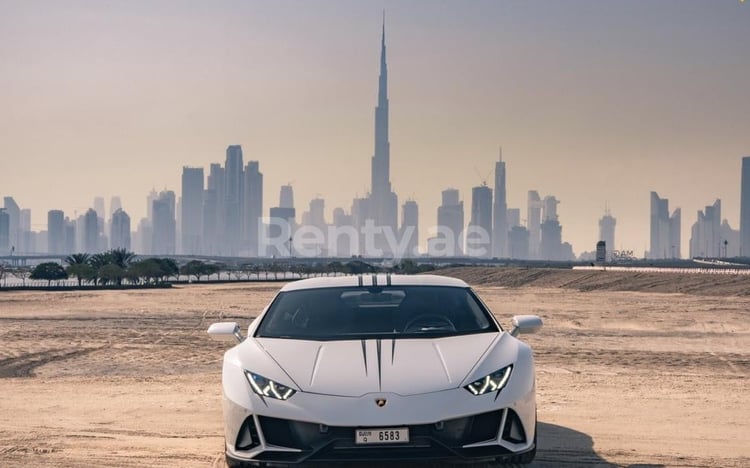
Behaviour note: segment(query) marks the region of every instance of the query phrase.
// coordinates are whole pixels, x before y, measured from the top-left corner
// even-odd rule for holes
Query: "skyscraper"
[[[224,219],[225,215],[225,169],[218,163],[211,163],[207,180],[207,189],[204,195],[204,212],[203,221],[204,225],[203,248],[204,253],[215,255],[227,254],[227,250],[224,245],[223,240],[225,237]]]
[[[182,180],[181,226],[182,248],[182,254],[197,254],[201,253],[201,244],[203,221],[204,169],[200,168],[183,167]]]
[[[660,198],[657,192],[653,191],[651,193],[650,238],[650,246],[648,256],[651,259],[657,259],[680,258],[681,244],[680,238],[681,236],[681,211],[678,207],[670,217],[669,211],[669,200]]]
[[[492,239],[492,189],[485,184],[472,188],[472,202],[471,217],[469,225],[471,231],[466,235],[467,254],[475,256],[488,257],[491,255]]]
[[[244,176],[243,171],[244,167],[242,150],[240,145],[230,145],[226,151],[225,174],[225,207],[224,220],[225,236],[224,240],[228,255],[237,255],[240,250],[240,242],[244,217],[242,208],[244,201]]]
[[[606,254],[606,259],[609,261],[612,257],[612,253],[615,247],[615,235],[616,219],[611,214],[608,208],[605,210],[605,214],[599,221],[599,240],[605,242]]]
[[[294,208],[294,204],[293,187],[290,185],[283,185],[280,189],[280,202],[279,207],[284,208]]]
[[[131,224],[130,217],[122,208],[118,208],[112,213],[111,226],[111,231],[110,240],[111,248],[116,249],[124,249],[130,252],[131,248]]]
[[[20,230],[20,208],[13,197],[7,196],[4,199],[4,208],[9,217],[8,239],[9,245],[9,250],[14,250],[19,251],[21,238]]]
[[[159,193],[158,198],[153,201],[153,225],[151,253],[159,255],[175,255],[176,239],[175,200],[175,195],[173,191],[163,191]]]
[[[508,256],[507,251],[508,228],[506,190],[506,166],[504,161],[502,161],[502,149],[500,149],[499,159],[495,165],[495,182],[494,193],[492,253],[493,257],[503,258]]]
[[[541,203],[542,215],[542,222],[540,226],[540,230],[541,236],[539,257],[543,260],[551,260],[556,261],[564,259],[561,234],[562,228],[558,219],[557,210],[557,206],[560,202],[553,196],[546,196]]]
[[[689,247],[689,252],[690,258],[703,257],[710,257],[717,258],[723,256],[724,250],[721,228],[721,200],[717,199],[713,205],[706,206],[704,211],[697,211],[697,219],[691,229],[691,235]]]
[[[0,255],[5,255],[9,252],[10,248],[10,216],[4,208],[0,208]]]
[[[266,247],[266,255],[273,256],[287,256],[294,255],[293,243],[293,239],[296,228],[296,211],[294,207],[293,193],[293,189],[291,185],[285,185],[280,187],[279,202],[279,206],[270,208],[269,213],[268,237],[270,245]]]
[[[377,105],[375,109],[375,136],[374,153],[371,163],[371,190],[368,217],[372,219],[375,225],[386,229],[390,228],[393,234],[397,233],[398,198],[391,188],[390,175],[389,111],[389,104],[387,90],[387,74],[385,32],[385,21],[383,18],[383,25],[381,41],[381,53],[378,98]],[[376,240],[375,247],[384,251],[385,255],[389,255],[388,246],[383,236],[379,236]]]
[[[403,204],[402,211],[401,233],[400,237],[402,240],[407,239],[405,243],[405,250],[402,252],[397,252],[404,257],[411,257],[418,256],[418,244],[419,232],[418,227],[419,219],[418,204],[412,200],[408,200]]]
[[[263,211],[263,175],[259,170],[259,161],[249,161],[245,168],[245,190],[244,194],[245,198],[244,209],[245,218],[244,225],[245,230],[243,239],[249,255],[256,256],[260,254],[259,237],[259,230]]]
[[[438,207],[437,214],[437,220],[438,228],[437,239],[442,242],[449,244],[445,252],[440,253],[445,256],[461,256],[463,253],[462,243],[464,226],[464,216],[463,201],[459,201],[459,190],[450,188],[442,191],[442,204]]]
[[[742,159],[741,186],[740,219],[740,247],[739,256],[746,257],[750,257],[750,156],[747,156]]]
[[[534,259],[540,259],[541,228],[541,209],[542,205],[540,196],[538,192],[534,190],[529,190],[527,197],[527,226],[529,233],[529,258]]]
[[[93,208],[89,208],[83,218],[83,249],[85,253],[92,254],[98,253],[100,251],[99,246],[99,220],[97,212]]]
[[[64,212],[60,210],[50,210],[48,213],[48,253],[60,255],[73,252],[65,252],[65,223]]]

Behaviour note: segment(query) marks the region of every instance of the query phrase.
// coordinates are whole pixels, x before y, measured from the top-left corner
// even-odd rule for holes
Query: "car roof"
[[[319,277],[306,279],[290,282],[281,289],[281,292],[310,289],[342,287],[351,287],[394,286],[435,286],[468,288],[468,284],[459,279],[444,276],[434,275],[403,275],[381,274],[366,274],[362,275],[337,276],[333,277]]]

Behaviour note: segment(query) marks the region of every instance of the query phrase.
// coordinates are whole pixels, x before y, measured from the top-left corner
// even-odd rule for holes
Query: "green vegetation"
[[[135,254],[124,249],[113,249],[106,252],[90,255],[86,253],[79,253],[68,256],[65,260],[67,275],[77,278],[79,286],[85,283],[96,285],[115,285],[120,286],[127,282],[134,285],[143,284],[160,284],[165,282],[171,277],[176,277],[179,273],[178,267],[174,260],[167,258],[154,258],[138,259]]]
[[[55,281],[68,278],[68,275],[61,265],[55,262],[46,262],[38,265],[33,269],[29,277],[30,279],[41,280],[48,280],[48,286],[50,286],[52,281]]]
[[[327,262],[319,261],[305,262],[274,259],[254,263],[226,264],[192,260],[179,266],[174,259],[153,257],[141,258],[124,249],[114,249],[97,254],[77,253],[64,258],[65,267],[55,262],[42,263],[32,269],[24,266],[11,268],[0,264],[0,280],[10,275],[23,281],[25,287],[27,279],[47,281],[47,286],[51,288],[53,282],[75,277],[79,286],[162,285],[186,277],[192,282],[210,281],[273,280],[283,281],[309,277],[383,273],[416,274],[435,269],[432,265],[421,264],[411,259],[405,259],[391,266],[376,266],[356,257],[346,262],[336,261]]]

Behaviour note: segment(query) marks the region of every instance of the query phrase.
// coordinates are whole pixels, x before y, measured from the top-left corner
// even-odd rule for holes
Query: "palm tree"
[[[116,265],[123,269],[127,269],[128,266],[133,262],[136,257],[136,253],[130,252],[123,248],[118,249],[113,249],[108,252],[110,256],[111,263]]]
[[[77,279],[79,288],[82,284],[82,281],[94,278],[96,273],[94,269],[90,264],[91,256],[87,253],[78,253],[67,256],[64,260],[67,265],[66,272],[71,276],[75,276]]]
[[[75,265],[89,264],[90,256],[88,253],[77,253],[68,256],[64,259],[65,263],[70,266]]]

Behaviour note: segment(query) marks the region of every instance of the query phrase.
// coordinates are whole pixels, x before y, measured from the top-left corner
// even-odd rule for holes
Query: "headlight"
[[[286,400],[296,393],[295,390],[282,384],[276,382],[259,375],[246,370],[245,375],[251,387],[255,393],[262,397],[267,397],[282,400]]]
[[[471,383],[463,388],[465,388],[474,395],[479,396],[491,392],[498,392],[504,388],[508,381],[512,370],[513,365],[509,365],[501,369],[488,375],[483,378]]]

